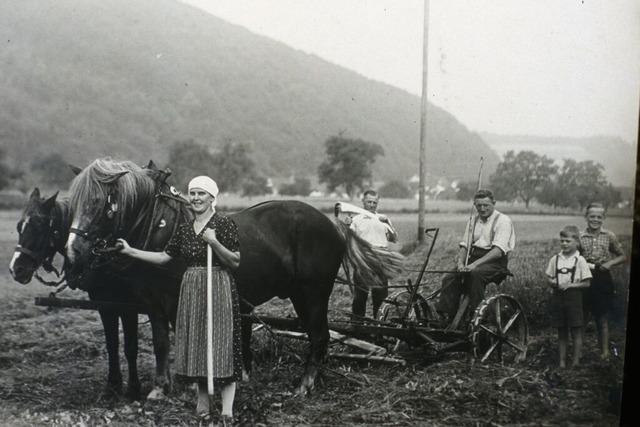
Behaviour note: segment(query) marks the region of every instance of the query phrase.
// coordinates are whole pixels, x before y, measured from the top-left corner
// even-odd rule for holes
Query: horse
[[[117,257],[114,251],[104,250],[107,241],[113,234],[109,229],[113,221],[119,221],[121,216],[115,213],[120,209],[112,194],[100,194],[98,205],[107,204],[105,228],[97,227],[90,233],[86,233],[75,227],[77,216],[72,219],[67,241],[67,266],[66,275],[69,286],[73,288],[77,287],[91,292],[105,274],[115,277],[122,286],[107,288],[114,298],[118,294],[129,296],[146,310],[152,330],[153,348],[156,363],[153,389],[146,397],[152,399],[159,398],[170,391],[172,386],[169,362],[169,327],[175,323],[181,278],[186,266],[178,260],[166,266],[159,267]],[[151,199],[136,205],[135,217],[129,222],[117,222],[117,227],[128,229],[126,236],[134,244],[153,250],[162,250],[181,222],[193,217],[185,200],[166,181],[171,171],[159,171],[151,160],[146,168],[142,168],[130,162],[125,162],[127,169],[137,170],[147,190],[153,189]],[[75,246],[69,247],[69,243],[76,235],[91,243],[89,247],[92,261],[86,270],[79,268],[82,264],[71,262],[76,259]],[[82,180],[91,174],[79,168],[73,167],[77,175],[70,188],[70,201],[73,209],[78,180]],[[121,172],[102,179],[108,182],[119,178]]]
[[[329,299],[340,265],[351,261],[361,274],[368,274],[373,283],[382,283],[393,268],[381,269],[376,267],[381,264],[398,266],[397,258],[383,258],[388,254],[379,252],[357,237],[343,224],[335,224],[326,215],[309,205],[298,201],[268,201],[230,215],[238,227],[241,257],[240,266],[234,274],[241,300],[241,313],[247,314],[255,307],[275,297],[290,299],[310,342],[310,349],[297,393],[304,394],[312,390],[319,367],[326,359],[329,336],[327,313]],[[153,233],[155,245],[148,246],[141,237],[142,229],[134,230],[131,225],[139,222],[140,213],[153,216],[150,206],[156,197],[153,182],[143,171],[130,162],[116,162],[108,158],[94,160],[71,184],[71,202],[75,213],[67,245],[67,254],[72,266],[70,272],[88,278],[92,273],[91,265],[97,260],[92,246],[95,239],[107,236],[113,240],[122,236],[136,248],[162,250],[168,239],[157,238]],[[243,315],[242,336],[244,361],[247,371],[251,368],[250,340],[251,336],[251,320]],[[139,277],[142,266],[140,262],[129,262],[127,274]],[[169,346],[166,335],[157,335],[154,328],[154,346]],[[149,294],[158,293],[158,287],[151,283],[145,289]],[[178,299],[173,295],[173,299],[164,302],[174,310]],[[146,271],[157,267],[147,266]],[[155,383],[170,381],[165,379]]]
[[[22,284],[28,284],[37,271],[41,267],[50,272],[59,272],[51,265],[55,254],[65,255],[65,244],[68,237],[72,214],[68,200],[57,201],[57,193],[47,199],[41,198],[39,188],[34,188],[17,224],[18,243],[9,266],[10,273],[15,280]],[[124,351],[128,366],[128,382],[125,396],[137,400],[140,396],[140,384],[137,369],[138,337],[137,333],[138,321],[137,312],[129,310],[115,311],[108,309],[98,309],[105,334],[105,340],[108,357],[108,371],[106,392],[109,395],[122,393],[122,374],[120,369],[118,319],[122,320],[124,339]],[[89,291],[89,299],[94,300],[121,303],[131,303],[133,298],[128,286],[123,286],[113,275],[100,276]],[[114,287],[117,291],[113,292]]]

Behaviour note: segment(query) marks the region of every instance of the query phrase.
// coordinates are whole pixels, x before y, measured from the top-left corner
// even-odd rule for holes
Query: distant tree
[[[557,207],[569,206],[571,204],[570,195],[567,191],[567,189],[559,184],[559,178],[557,175],[552,177],[550,181],[544,184],[536,198],[539,202],[556,208]]]
[[[457,185],[458,190],[455,198],[458,200],[462,200],[467,201],[472,200],[477,190],[477,183],[473,182],[461,182]]]
[[[203,145],[197,143],[192,139],[181,141],[175,143],[170,147],[168,164],[173,172],[172,176],[176,185],[180,188],[185,188],[189,180],[194,177],[200,175],[208,175],[216,180],[214,162],[214,158],[207,148]]]
[[[557,172],[557,166],[553,164],[553,160],[545,156],[541,156],[532,151],[522,151],[516,154],[514,151],[508,151],[505,155],[503,161],[498,164],[496,171],[491,177],[491,187],[498,198],[509,200],[520,198],[528,209],[532,199],[539,195],[545,185],[549,183],[553,174]]]
[[[614,187],[611,183],[608,183],[607,186],[602,188],[600,199],[607,207],[615,206],[623,201],[622,192],[618,189]],[[593,201],[597,200],[595,197]]]
[[[413,195],[411,191],[408,186],[404,182],[397,180],[391,180],[379,188],[378,191],[381,197],[390,198],[398,198],[402,199],[411,198]]]
[[[31,162],[31,168],[45,183],[47,185],[58,188],[66,188],[74,177],[74,175],[62,154],[56,152],[36,159]]]
[[[196,142],[192,139],[177,142],[171,147],[169,155],[169,166],[173,171],[175,182],[184,187],[192,177],[199,175],[208,175],[216,181],[221,191],[236,192],[244,190],[245,181],[251,181],[247,188],[251,187],[257,191],[257,187],[254,186],[259,178],[253,161],[250,156],[250,150],[248,146],[240,143],[228,142],[216,151],[212,151],[209,147]]]
[[[215,176],[211,175],[217,182],[222,191],[237,192],[243,189],[244,184],[246,180],[254,179],[257,175],[255,163],[250,156],[250,147],[246,144],[231,142],[226,142],[220,150],[216,151],[213,155],[213,168]]]
[[[339,136],[332,136],[325,141],[327,159],[318,168],[319,182],[326,183],[329,190],[333,191],[341,186],[349,197],[353,197],[358,189],[363,190],[366,182],[370,182],[372,175],[371,168],[377,156],[384,155],[384,149],[378,144],[369,142],[359,139],[352,139]]]
[[[3,149],[0,147],[0,189],[6,188],[10,182],[10,168],[6,165],[5,160],[6,155]]]
[[[16,183],[23,175],[22,171],[12,167],[7,164],[6,153],[4,149],[0,147],[0,190]]]
[[[267,178],[261,175],[256,174],[246,178],[243,183],[242,187],[242,191],[243,195],[248,197],[259,196],[271,193]]]
[[[311,193],[311,182],[309,178],[303,177],[295,177],[293,183],[284,183],[279,187],[278,191],[281,195],[292,196],[298,195],[307,196]]]
[[[614,204],[620,201],[620,194],[608,181],[604,173],[604,167],[600,164],[590,160],[578,162],[572,159],[565,159],[558,175],[557,183],[562,195],[561,201],[563,206],[577,206],[583,209],[592,201],[599,201],[606,204]]]

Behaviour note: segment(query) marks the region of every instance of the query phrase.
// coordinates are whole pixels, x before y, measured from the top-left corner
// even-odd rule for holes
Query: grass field
[[[219,197],[219,204],[221,209],[231,211],[239,211],[255,204],[270,200],[299,200],[307,203],[326,213],[332,213],[336,201],[348,202],[359,206],[361,202],[356,197],[352,200],[324,197],[267,195],[249,198],[235,194],[229,194],[221,193]],[[578,215],[582,214],[575,209],[563,208],[554,208],[544,205],[540,205],[533,202],[528,209],[522,202],[509,202],[497,201],[497,208],[501,211],[511,214],[542,215]],[[430,213],[455,213],[468,215],[471,205],[470,201],[452,200],[440,200],[426,199],[425,204],[425,212]],[[402,199],[382,198],[380,208],[387,213],[418,213],[418,201],[414,199]],[[14,210],[24,206],[31,191],[25,194],[18,191],[0,191],[0,210]],[[630,217],[632,213],[631,208],[611,208],[609,212],[610,216],[622,216]],[[58,190],[41,189],[41,193],[46,196],[51,195]],[[59,199],[67,196],[66,190],[61,190],[59,194]]]
[[[253,425],[470,425],[618,425],[616,406],[609,401],[610,394],[621,385],[623,360],[618,356],[607,362],[598,361],[593,324],[587,328],[584,366],[571,370],[557,370],[555,332],[549,328],[542,272],[547,260],[557,249],[556,234],[566,224],[583,225],[580,216],[512,215],[518,235],[518,247],[509,263],[514,275],[501,290],[514,294],[524,306],[531,325],[529,357],[525,363],[514,366],[471,364],[464,354],[451,354],[417,364],[402,366],[347,362],[331,359],[315,393],[305,398],[291,396],[293,382],[302,373],[303,365],[293,352],[303,353],[304,342],[274,339],[264,330],[255,333],[253,344],[257,366],[250,381],[240,385],[235,411],[242,423]],[[17,239],[15,227],[19,211],[0,211],[0,264],[6,267],[0,269],[0,362],[0,425],[24,426],[39,425],[198,425],[191,391],[182,387],[162,402],[129,402],[123,399],[107,399],[102,392],[106,376],[106,357],[101,326],[96,312],[76,310],[51,310],[33,305],[33,297],[47,294],[49,290],[35,282],[25,287],[13,282],[6,269]],[[449,268],[467,215],[461,214],[428,214],[427,225],[441,228],[429,268]],[[616,277],[622,285],[617,304],[618,310],[613,327],[613,341],[619,355],[623,354],[625,342],[623,323],[629,270],[626,266],[616,270]],[[142,385],[148,390],[152,382],[154,365],[148,325],[142,324],[139,366]],[[417,230],[415,215],[396,213],[389,215],[399,230],[402,246],[411,243]],[[340,319],[349,308],[350,296],[347,286],[336,286],[331,298],[331,317]],[[622,237],[626,250],[630,250],[631,220],[623,218],[608,218],[607,226]],[[394,283],[414,276],[425,255],[425,247],[419,247],[408,257],[406,271]],[[274,300],[258,308],[259,312],[282,316],[294,314],[287,301]],[[428,277],[428,286],[437,287],[440,276]],[[82,292],[70,292],[62,297],[83,298]]]

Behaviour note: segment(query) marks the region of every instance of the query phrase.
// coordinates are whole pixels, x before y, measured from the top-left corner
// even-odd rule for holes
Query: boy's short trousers
[[[600,317],[609,313],[613,304],[614,290],[614,283],[610,271],[595,269],[592,272],[593,277],[592,278],[590,287],[586,289],[585,296],[585,309],[589,311],[594,317]]]
[[[584,326],[583,302],[583,294],[582,289],[568,289],[564,291],[555,290],[551,299],[551,314],[552,326],[557,327],[580,327]]]

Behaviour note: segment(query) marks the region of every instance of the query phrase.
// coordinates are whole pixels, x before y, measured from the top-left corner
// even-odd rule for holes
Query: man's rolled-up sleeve
[[[495,234],[493,239],[491,243],[493,246],[498,247],[504,254],[508,253],[512,248],[513,244],[512,245],[513,233],[513,225],[511,219],[505,215],[501,215],[498,219],[495,228]]]

